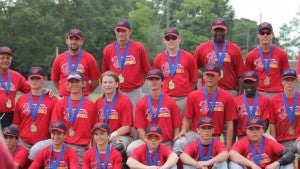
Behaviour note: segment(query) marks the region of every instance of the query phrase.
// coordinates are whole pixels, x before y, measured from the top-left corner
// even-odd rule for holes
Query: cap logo
[[[261,27],[268,27],[268,23],[267,22],[263,22],[262,24],[261,22]]]
[[[254,118],[249,121],[251,122],[249,123],[254,124],[258,122],[258,119],[256,118]]]
[[[53,125],[54,127],[58,127],[60,123],[58,122],[54,122]]]
[[[38,73],[39,69],[35,68],[31,70],[31,73],[35,74]]]
[[[172,33],[174,30],[172,28],[168,28],[167,31],[167,33]]]
[[[158,126],[152,126],[148,129],[150,129],[150,131],[157,131],[158,130]]]
[[[213,65],[208,65],[207,68],[207,70],[213,70],[215,66]]]
[[[250,75],[251,77],[252,73],[250,70],[248,73],[247,71],[245,75],[249,77]]]
[[[120,20],[120,22],[119,20],[117,24],[120,25],[125,25],[123,24],[127,21],[123,20]]]
[[[78,34],[79,32],[79,30],[77,29],[72,29],[71,32],[73,34]]]
[[[216,19],[215,22],[215,24],[219,24],[217,25],[222,24],[223,20],[221,19]]]
[[[10,52],[11,50],[7,47],[2,47],[2,51],[5,52]]]
[[[5,128],[3,132],[6,133],[10,133],[10,132],[9,128]]]

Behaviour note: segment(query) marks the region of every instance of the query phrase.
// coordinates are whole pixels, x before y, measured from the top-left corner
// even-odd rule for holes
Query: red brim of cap
[[[255,82],[258,80],[254,78],[244,78],[243,81],[249,80]]]
[[[292,76],[291,74],[290,76],[286,76],[282,77],[283,80],[287,78],[290,78],[297,79],[297,76]]]
[[[145,134],[146,136],[149,135],[156,135],[160,137],[162,136],[162,135],[156,132],[149,132]]]
[[[114,30],[121,29],[122,30],[129,31],[129,28],[122,26],[118,26],[114,28]]]
[[[69,81],[73,79],[80,81],[83,79],[81,78],[77,78],[74,77],[67,79]]]
[[[13,53],[9,52],[0,52],[0,54],[7,54],[11,56],[13,56]]]
[[[28,76],[29,79],[33,77],[45,78],[43,77],[45,76],[39,75],[32,75]]]
[[[56,130],[60,132],[64,133],[66,132],[62,129],[58,128],[51,128],[50,131]]]
[[[161,77],[157,75],[151,75],[147,76],[147,79],[152,77],[156,77],[161,79]]]
[[[252,127],[259,127],[263,128],[265,126],[260,125],[256,124],[258,125],[251,125],[246,128],[248,129]]]
[[[218,28],[223,28],[221,29],[227,30],[227,27],[223,25],[214,25],[213,27],[212,25],[212,30],[214,30]]]
[[[82,39],[82,37],[78,35],[74,34],[72,34],[67,37],[70,38],[74,36],[80,39]]]
[[[217,76],[219,75],[219,73],[214,71],[207,71],[203,73],[204,75],[211,74]]]
[[[163,37],[172,36],[179,37],[177,34],[173,33],[169,33],[167,34]]]
[[[93,134],[95,131],[96,130],[100,130],[106,132],[108,132],[108,130],[104,128],[100,127],[97,127],[93,129]]]
[[[17,135],[11,134],[4,134],[6,133],[2,134],[5,136],[9,136],[18,137]]]
[[[201,124],[203,125],[199,125],[198,127],[202,127],[207,126],[214,127],[214,125],[208,124]]]

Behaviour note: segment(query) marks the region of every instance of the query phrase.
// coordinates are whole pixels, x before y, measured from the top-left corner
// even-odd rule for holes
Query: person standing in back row
[[[218,84],[221,88],[230,92],[232,96],[236,96],[243,93],[242,82],[242,76],[244,72],[244,64],[241,51],[239,47],[235,44],[230,41],[225,39],[227,31],[227,24],[224,18],[215,18],[212,23],[211,28],[211,32],[213,36],[213,39],[203,43],[198,46],[195,51],[194,54],[199,69],[204,68],[205,65],[209,63],[214,63],[218,64],[218,65],[221,70],[220,79]],[[203,86],[205,81],[202,81]]]
[[[86,85],[83,92],[84,96],[86,96],[93,92],[97,88],[99,84],[100,75],[100,71],[97,63],[95,59],[91,54],[86,51],[81,49],[82,44],[83,45],[84,41],[82,32],[78,29],[72,29],[67,33],[66,43],[69,49],[66,51],[60,54],[55,58],[52,66],[51,79],[53,84],[58,90],[60,96],[65,97],[70,95],[70,91],[68,91],[67,86],[67,77],[70,73],[75,72],[79,72],[83,75]]]
[[[267,22],[263,22],[258,26],[257,37],[259,40],[260,45],[248,53],[246,57],[245,64],[247,70],[253,70],[258,74],[259,78],[258,90],[263,94],[269,97],[276,95],[278,93],[283,91],[283,87],[281,83],[281,75],[284,70],[289,68],[288,58],[286,53],[280,48],[272,42],[274,35],[273,29],[271,24]]]
[[[130,39],[130,36],[132,32],[131,26],[128,20],[124,19],[120,19],[116,24],[114,28],[114,32],[116,36],[116,41],[109,44],[105,47],[103,51],[102,62],[102,71],[105,72],[109,70],[113,71],[118,75],[120,83],[120,90],[128,97],[129,97],[134,107],[139,99],[142,97],[142,87],[145,81],[145,76],[150,69],[150,62],[145,47],[140,43]]]

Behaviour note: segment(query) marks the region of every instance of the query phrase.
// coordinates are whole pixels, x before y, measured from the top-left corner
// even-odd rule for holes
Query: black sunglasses
[[[166,41],[170,41],[172,38],[173,41],[178,39],[177,38],[176,36],[166,36],[165,39]]]
[[[259,34],[262,35],[269,35],[273,32],[269,31],[265,31],[267,32],[260,31]]]

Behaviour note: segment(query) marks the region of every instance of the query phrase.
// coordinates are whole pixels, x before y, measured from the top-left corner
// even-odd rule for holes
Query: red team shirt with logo
[[[29,164],[29,160],[28,158],[29,154],[27,149],[24,147],[20,145],[17,145],[16,152],[12,153],[12,155],[14,159],[14,160],[18,165],[19,163],[20,169],[23,169],[24,167],[24,169],[28,167],[27,165]]]
[[[197,161],[201,161],[200,159],[200,155],[198,145],[199,139],[197,139],[187,145],[184,150],[184,152]],[[213,158],[219,154],[225,151],[227,151],[227,149],[224,143],[223,143],[217,139],[214,139],[214,143],[212,149],[212,153],[210,158]],[[208,154],[209,145],[203,145],[203,154],[206,158],[207,152]],[[213,167],[211,166],[208,168],[210,169]]]
[[[113,108],[112,107],[111,113],[109,116],[108,121],[109,127],[110,125],[111,132],[118,130],[120,127],[125,126],[132,126],[133,124],[133,117],[132,111],[133,113],[133,107],[129,98],[124,95],[120,93],[118,93],[118,97]],[[98,114],[98,118],[99,122],[104,122],[103,100],[105,98],[101,97],[97,99],[95,103],[96,107],[96,110]],[[111,101],[110,101],[106,103],[107,110],[110,106]]]
[[[58,157],[60,152],[57,152],[53,151],[51,155],[50,152],[50,147],[52,146],[50,146],[41,150],[36,156],[29,169],[36,169],[41,168],[50,169],[50,160],[52,155],[53,160],[55,161]],[[58,168],[61,169],[78,169],[78,156],[75,150],[70,147],[66,146],[66,149],[59,164]]]
[[[285,105],[283,101],[282,95],[281,93],[271,98],[270,103],[271,106],[270,121],[271,124],[275,124],[276,130],[276,137],[275,139],[279,142],[297,139],[300,135],[300,125],[299,127],[300,121],[300,100],[299,98],[297,104],[294,114],[295,112],[295,117],[293,125],[293,130],[294,128],[295,133],[294,135],[290,135],[288,131],[291,124],[289,121],[288,116]],[[288,108],[292,109],[293,102],[294,98],[287,98],[289,106],[291,106]],[[300,95],[299,91],[297,95]]]
[[[223,132],[224,125],[226,121],[232,121],[236,119],[237,119],[237,115],[235,107],[233,103],[233,99],[231,95],[226,91],[220,88],[217,96],[217,100],[211,118],[213,119],[214,123],[214,135],[221,135]],[[187,102],[185,110],[185,117],[189,119],[192,119],[192,123],[190,127],[190,130],[197,132],[197,125],[200,118],[208,116],[209,117],[208,105],[203,91],[203,88],[198,89],[198,90],[191,92],[187,99]],[[210,93],[209,94],[210,100],[212,100],[214,94]]]
[[[242,53],[239,47],[235,44],[229,41],[226,41],[226,49],[225,56],[222,68],[222,70],[224,73],[224,77],[219,80],[219,87],[220,87],[226,90],[230,89],[231,90],[237,90],[237,86],[238,82],[237,79],[243,75],[244,71],[244,64],[242,56]],[[217,61],[217,57],[214,51],[213,42],[214,41],[210,40],[200,45],[196,48],[194,55],[195,58],[197,63],[198,68],[203,68],[206,64],[211,63],[218,63]],[[221,55],[222,49],[222,45],[218,46],[220,55]],[[202,81],[202,84],[204,84],[204,81]]]
[[[51,76],[51,80],[54,81],[60,81],[59,89],[58,90],[60,95],[62,96],[66,96],[70,95],[70,93],[67,89],[67,76],[68,76],[70,72],[68,64],[68,59],[67,55],[68,51],[65,51],[57,56],[54,60],[52,68]],[[81,73],[83,76],[86,83],[84,94],[85,96],[90,94],[91,92],[91,87],[89,81],[90,80],[98,80],[100,77],[100,71],[97,63],[94,57],[89,53],[83,50],[82,51],[82,57],[79,63],[76,71]],[[77,55],[73,55],[71,57],[73,67],[75,63],[77,58]]]
[[[122,72],[122,74],[125,80],[120,86],[122,91],[124,92],[128,92],[143,85],[145,81],[144,75],[149,71],[150,71],[150,62],[146,50],[142,44],[141,43],[130,40],[130,48],[125,62],[124,69]],[[120,68],[118,61],[118,57],[116,51],[116,47],[115,49],[116,42],[113,42],[105,47],[103,51],[102,69],[104,73],[105,72],[109,70],[115,71],[114,72],[119,75],[120,73],[121,75]],[[121,56],[124,52],[125,48],[121,48],[120,50]]]
[[[61,120],[65,123],[67,127],[67,131],[65,141],[66,143],[78,145],[87,145],[90,143],[91,135],[91,131],[94,125],[98,120],[96,112],[94,103],[90,100],[84,97],[84,101],[82,106],[78,114],[72,127],[75,132],[75,136],[69,136],[68,132],[71,127],[70,120],[68,112],[68,96],[57,102],[53,110],[53,114],[51,120],[52,122],[57,120]],[[74,112],[80,100],[72,100],[72,104],[73,112]]]
[[[251,70],[255,71],[258,75],[259,79],[258,83],[258,90],[260,91],[275,92],[279,92],[283,90],[283,88],[281,82],[281,74],[285,69],[289,69],[288,57],[284,51],[277,46],[275,44],[274,46],[270,63],[270,68],[268,77],[270,78],[270,84],[272,85],[266,85],[265,86],[264,81],[266,77],[266,73],[260,58],[258,47],[248,53],[248,54],[245,61],[245,66],[247,70]],[[264,61],[267,62],[268,58],[270,52],[264,52]]]
[[[51,119],[52,111],[54,106],[57,101],[57,97],[50,97],[49,94],[45,94],[44,98],[39,107],[37,117],[36,115],[36,120],[34,121],[35,127],[36,125],[37,131],[35,132],[31,132],[30,130],[32,123],[33,125],[33,120],[31,116],[30,106],[29,99],[30,93],[26,93],[28,94],[23,95],[18,99],[13,120],[13,124],[16,124],[20,130],[20,138],[26,143],[30,145],[32,145],[38,142],[39,141],[47,139],[49,134],[49,124]],[[37,96],[33,95],[33,105],[36,106],[37,101],[38,103],[39,96]]]
[[[155,124],[160,126],[163,132],[162,135],[163,141],[168,141],[173,139],[174,135],[173,130],[176,128],[181,126],[182,122],[181,115],[180,117],[179,109],[175,101],[167,95],[163,93],[163,102],[159,112],[159,114],[156,120],[157,120]],[[147,95],[137,102],[135,113],[134,127],[137,128],[141,128],[145,129],[152,124],[151,116],[147,100],[148,95]],[[158,99],[152,99],[153,111],[156,112],[157,105],[158,103]]]
[[[279,159],[281,154],[284,149],[284,146],[273,140],[269,138],[265,137],[263,137],[265,140],[263,151],[262,155],[261,156],[260,165],[259,166],[264,169],[266,166],[278,160]],[[235,150],[236,151],[243,156],[249,160],[253,162],[254,162],[253,156],[251,151],[250,148],[249,142],[249,138],[247,136],[238,141],[232,146],[231,150]],[[255,145],[254,146],[256,153],[259,151],[259,144]],[[252,169],[248,167],[246,167],[249,169]]]
[[[149,166],[147,159],[147,153],[146,155],[147,150],[146,148],[146,144],[143,144],[135,149],[132,153],[130,157],[131,157],[143,164]],[[169,156],[172,152],[172,150],[167,146],[161,144],[159,147],[158,151],[159,151],[158,165],[156,166],[162,166],[167,161]],[[155,152],[151,152],[150,155],[153,160],[155,153]]]
[[[101,165],[103,167],[98,167],[98,164],[96,158],[96,152],[95,154],[96,147],[92,147],[84,153],[83,160],[83,165],[82,169],[96,169],[104,167],[105,155],[106,154],[100,153],[100,157]],[[119,151],[118,152],[115,148],[111,147],[111,150],[107,167],[107,169],[121,169],[122,167],[122,157]]]
[[[27,93],[31,90],[29,85],[25,78],[19,73],[13,70],[9,69],[8,71],[10,75],[11,83],[10,92],[8,97],[4,89],[0,83],[0,112],[4,113],[13,112],[15,108],[15,100],[17,92],[19,91],[23,93]],[[7,78],[6,73],[1,73],[1,75],[7,87]],[[10,108],[9,109],[6,105],[8,98],[12,101],[11,102],[12,107]]]
[[[237,111],[237,134],[238,136],[242,136],[246,135],[246,127],[247,121],[249,118],[244,102],[244,95],[240,95],[236,97],[234,97],[234,101]],[[258,94],[258,104],[256,109],[255,116],[257,116],[264,120],[265,120],[269,119],[270,109],[270,105],[268,97],[265,96],[261,94]],[[253,108],[254,98],[247,98],[249,105],[250,110],[254,109]]]
[[[168,58],[165,50],[164,52],[163,52],[156,56],[153,62],[153,67],[159,69],[163,72],[165,77],[164,82],[162,87],[162,91],[166,94],[170,96],[178,97],[182,96],[186,96],[193,90],[191,84],[192,83],[197,83],[198,79],[198,72],[195,59],[194,59],[193,55],[188,52],[181,49],[180,52],[180,56],[179,63],[178,63],[175,75],[174,75],[172,79],[170,75],[170,70],[168,62]],[[175,85],[175,89],[169,89],[169,82],[172,80]],[[173,63],[174,63],[176,57],[171,57],[172,64]]]

